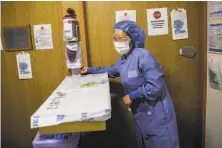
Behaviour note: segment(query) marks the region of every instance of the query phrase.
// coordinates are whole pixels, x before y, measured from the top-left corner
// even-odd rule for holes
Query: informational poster
[[[213,24],[208,24],[208,49],[211,53],[212,52],[222,53],[222,23],[211,23]]]
[[[208,70],[209,84],[211,88],[215,89],[220,90],[222,91],[222,60],[218,60],[214,59],[214,57],[212,56],[208,58]]]
[[[136,22],[136,10],[126,10],[124,11],[116,11],[116,23],[123,20],[128,20]]]
[[[153,9],[147,9],[147,18],[148,30],[148,34],[149,36],[164,35],[168,34],[168,17],[167,8],[157,8]]]
[[[32,71],[30,58],[30,54],[28,53],[20,53],[16,55],[17,64],[18,70],[19,79],[32,79]]]
[[[34,36],[36,49],[53,49],[52,34],[51,28],[51,24],[45,24],[41,25],[34,25]]]
[[[184,9],[178,9],[178,10],[177,12],[174,8],[171,12],[171,16],[172,32],[173,40],[187,39],[188,37],[188,32],[187,21],[187,17],[186,10]]]
[[[211,19],[216,19],[220,18],[221,20],[222,14],[222,1],[209,1],[208,4],[208,18]]]

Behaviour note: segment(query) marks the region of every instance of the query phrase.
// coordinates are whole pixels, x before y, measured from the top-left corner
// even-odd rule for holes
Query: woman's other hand
[[[127,95],[123,97],[123,102],[127,105],[131,105],[132,103],[131,99],[130,99],[129,95]]]

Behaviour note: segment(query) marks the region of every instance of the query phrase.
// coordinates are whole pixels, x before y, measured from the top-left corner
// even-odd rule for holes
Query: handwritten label
[[[47,109],[47,110],[52,109],[57,109],[59,106],[61,102],[62,97],[63,98],[66,98],[66,94],[61,92],[56,92],[57,95],[52,101]]]

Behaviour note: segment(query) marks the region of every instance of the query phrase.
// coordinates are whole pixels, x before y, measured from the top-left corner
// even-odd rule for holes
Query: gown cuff
[[[95,73],[96,69],[95,71],[95,68],[89,67],[87,69],[87,73],[91,74],[90,73],[92,74]]]
[[[139,97],[140,95],[138,90],[134,91],[129,94],[129,96],[132,101]]]

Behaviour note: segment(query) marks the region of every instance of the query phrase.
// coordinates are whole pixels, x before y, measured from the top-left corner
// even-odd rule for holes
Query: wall
[[[1,89],[2,95],[2,140],[3,147],[16,148],[31,148],[32,140],[36,133],[36,130],[30,130],[30,117],[43,102],[45,100],[64,78],[65,65],[64,56],[64,46],[62,40],[63,35],[62,26],[62,7],[61,2],[2,2],[1,16],[2,22],[2,26],[17,26],[30,24],[32,26],[36,24],[52,24],[52,31],[54,48],[51,50],[37,50],[29,51],[31,58],[32,69],[33,75],[33,79],[29,80],[19,80],[18,75],[16,61],[16,54],[19,52],[11,52],[1,51],[2,85]],[[32,32],[33,37],[33,28],[31,28]]]
[[[221,139],[222,135],[222,97],[222,91],[210,88],[209,83],[208,70],[206,69],[207,76],[206,81],[207,81],[206,86],[207,86],[206,105],[206,127],[205,142],[206,148],[220,148],[222,147],[222,143]],[[208,60],[210,56],[212,56],[217,60],[222,60],[222,55],[217,54],[207,53],[207,58]],[[209,50],[206,48],[204,48],[205,51]],[[205,7],[207,13],[207,6],[206,8]]]
[[[220,148],[222,147],[222,143],[221,139],[222,135],[222,130],[221,126],[222,122],[222,113],[221,115],[222,110],[221,105],[222,107],[222,91],[220,91],[210,88],[209,83],[208,76],[207,61],[208,57],[213,55],[216,59],[222,59],[222,55],[220,55],[208,53],[207,44],[207,4],[206,2],[204,3],[200,3],[198,9],[201,15],[202,14],[199,18],[199,25],[200,23],[199,32],[199,40],[200,48],[204,50],[203,51],[201,55],[203,57],[200,62],[200,66],[202,74],[201,75],[203,80],[202,83],[203,95],[202,93],[203,100],[202,105],[203,103],[203,109],[202,116],[203,128],[202,126],[203,132],[203,147],[208,148]]]
[[[220,91],[210,88],[208,78],[207,76],[207,93],[206,112],[206,138],[205,140],[206,144],[206,148],[221,148],[222,146],[222,140],[221,142],[222,134],[222,95],[222,91]],[[222,59],[222,55],[217,55],[208,53],[208,58],[213,55],[215,58],[216,59],[220,60]],[[207,50],[206,48],[205,50]]]

